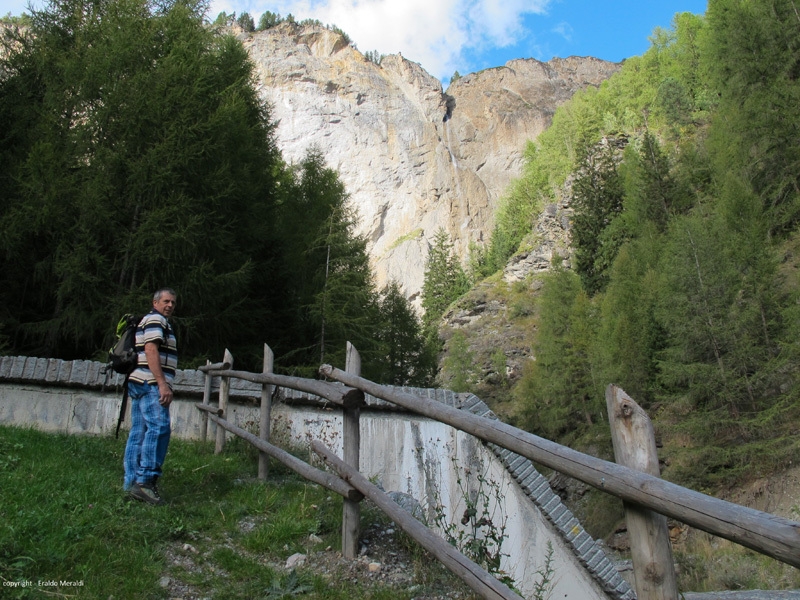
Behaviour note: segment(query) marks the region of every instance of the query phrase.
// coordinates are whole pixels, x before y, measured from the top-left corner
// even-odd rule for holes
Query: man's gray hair
[[[177,293],[171,288],[166,287],[158,289],[154,294],[153,299],[154,303],[159,300],[164,293],[169,294],[177,298]]]

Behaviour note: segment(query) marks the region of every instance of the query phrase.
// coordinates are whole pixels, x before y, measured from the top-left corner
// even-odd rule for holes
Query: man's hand
[[[165,382],[160,382],[158,386],[159,387],[160,397],[159,402],[161,405],[166,407],[169,406],[173,399],[173,392],[169,385]]]

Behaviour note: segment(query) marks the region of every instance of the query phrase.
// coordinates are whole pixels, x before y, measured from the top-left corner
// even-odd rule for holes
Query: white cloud
[[[439,78],[448,78],[457,67],[463,69],[462,54],[465,50],[514,45],[524,34],[523,19],[525,14],[543,13],[551,0],[276,0],[212,0],[210,15],[212,19],[220,12],[249,12],[257,22],[260,15],[267,10],[285,16],[290,13],[298,20],[313,18],[325,24],[335,25],[345,31],[362,52],[376,50],[382,54],[402,53],[404,57],[419,63],[430,73]]]
[[[552,31],[557,34],[564,38],[567,42],[571,42],[573,35],[574,31],[572,27],[569,23],[565,22],[560,22]]]

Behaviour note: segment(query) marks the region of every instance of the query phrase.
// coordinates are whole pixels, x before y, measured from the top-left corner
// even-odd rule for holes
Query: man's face
[[[176,298],[174,295],[167,293],[162,293],[159,299],[153,301],[153,306],[156,311],[168,318],[171,316],[174,311],[176,304]]]

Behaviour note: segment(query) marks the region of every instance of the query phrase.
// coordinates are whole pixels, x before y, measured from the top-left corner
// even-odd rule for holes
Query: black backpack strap
[[[123,395],[116,430],[115,438],[119,439],[118,438],[121,425],[124,420],[126,411],[128,396],[128,381],[129,375],[126,375],[123,386]]]

